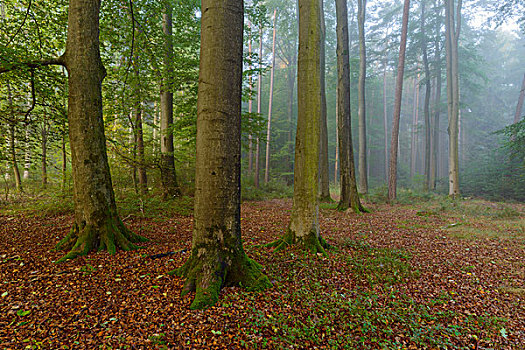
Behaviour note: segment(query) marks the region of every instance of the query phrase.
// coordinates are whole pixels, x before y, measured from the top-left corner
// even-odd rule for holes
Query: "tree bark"
[[[262,101],[262,73],[261,68],[262,64],[263,42],[262,44],[263,38],[263,30],[261,24],[259,35],[259,75],[257,85],[257,112],[260,116],[261,113]],[[255,188],[259,188],[260,164],[260,141],[258,136],[256,139],[255,159],[254,180],[254,184]]]
[[[318,214],[319,162],[320,129],[321,117],[321,59],[320,55],[321,27],[321,0],[299,0],[299,38],[298,61],[298,116],[295,151],[294,174],[294,189],[293,204],[290,223],[286,234],[280,239],[267,246],[275,246],[277,251],[290,244],[296,244],[312,252],[318,252],[326,255],[325,249],[327,245],[320,235]]]
[[[251,176],[253,172],[253,138],[251,134],[248,135],[249,140],[248,149],[248,174]],[[250,71],[249,80],[249,89],[248,112],[250,116],[253,111],[253,101],[252,97],[253,89],[253,79]],[[252,39],[251,34],[248,41],[248,54],[250,58],[249,70],[251,71],[253,67],[251,63],[252,51]]]
[[[260,266],[246,256],[242,246],[240,216],[240,171],[241,149],[241,103],[243,20],[243,0],[202,0],[201,46],[198,95],[197,142],[194,223],[194,228],[191,255],[186,263],[173,273],[186,278],[183,290],[183,294],[196,290],[195,299],[191,305],[191,309],[201,309],[217,303],[219,290],[224,286],[241,285],[250,290],[260,290],[270,285],[268,278],[260,272]]]
[[[458,0],[457,9],[456,11],[454,0],[445,0],[446,34],[447,70],[448,117],[449,121],[448,131],[449,135],[449,196],[454,198],[459,196],[459,100],[458,42],[461,29],[461,14],[462,0]]]
[[[410,170],[410,175],[411,181],[415,175],[416,171],[417,145],[418,146],[417,140],[418,136],[418,122],[419,100],[419,72],[415,78],[414,76],[413,95],[413,114],[411,132],[410,165],[411,163]]]
[[[425,178],[424,183],[424,191],[428,191],[430,187],[431,169],[430,170],[431,148],[431,133],[430,110],[431,84],[431,76],[428,57],[428,41],[426,35],[426,1],[421,1],[421,31],[422,41],[421,39],[423,58],[423,63],[425,75],[425,96],[424,105],[425,135],[425,145],[424,168],[424,174]]]
[[[325,42],[326,38],[326,31],[323,1],[321,1],[321,39],[320,43],[321,75],[320,77],[321,81],[321,119],[320,142],[319,180],[320,182],[320,201],[325,202],[331,202],[329,179],[328,143],[327,114],[326,89],[326,46]]]
[[[16,151],[16,126],[14,118],[15,117],[14,106],[13,104],[11,88],[9,83],[7,83],[8,97],[8,103],[13,119],[9,124],[9,151],[11,160],[11,164],[13,168],[14,177],[15,181],[15,187],[18,192],[23,192],[22,182],[18,165]]]
[[[384,140],[384,172],[385,182],[388,183],[388,124],[387,101],[387,77],[388,55],[388,39],[385,48],[385,55],[383,63],[384,67],[383,68],[383,118]]]
[[[366,194],[368,190],[367,163],[367,151],[366,128],[366,91],[365,87],[366,81],[366,68],[367,62],[366,53],[365,30],[365,21],[367,0],[358,0],[358,18],[359,40],[359,51],[360,55],[359,66],[358,95],[358,104],[359,150],[359,188],[361,193]]]
[[[339,210],[347,210],[349,207],[358,212],[367,210],[361,205],[357,189],[351,128],[351,109],[350,86],[349,46],[348,23],[348,15],[347,0],[336,0],[337,32],[337,66],[338,70],[337,91],[337,117],[338,139],[338,145],[340,164],[340,189],[341,195],[338,207]]]
[[[272,109],[273,103],[273,91],[274,83],[275,61],[275,52],[276,30],[276,18],[277,10],[274,10],[273,30],[272,53],[272,62],[270,82],[269,101],[268,119],[267,126],[266,151],[265,174],[264,180],[266,185],[269,181],[270,159],[270,150],[271,128]]]
[[[169,1],[165,1],[164,6],[163,22],[164,44],[164,73],[160,96],[161,112],[161,125],[160,129],[161,147],[161,179],[164,198],[172,198],[180,195],[180,189],[177,180],[175,166],[173,136],[173,88],[172,84],[173,50],[172,27],[172,6]]]
[[[405,57],[409,14],[410,0],[404,0],[403,14],[400,46],[398,68],[396,83],[394,109],[392,130],[389,165],[388,197],[389,202],[391,203],[396,199],[397,193],[397,162],[398,152],[399,130],[403,84]]]
[[[518,102],[517,106],[514,120],[514,124],[518,123],[521,119],[523,115],[522,114],[522,110],[525,98],[525,73],[524,75],[522,85]]]
[[[93,250],[107,250],[113,254],[118,246],[125,251],[137,248],[134,243],[144,241],[144,238],[131,232],[124,226],[117,213],[106,150],[106,143],[102,113],[102,104],[101,83],[106,73],[100,57],[99,44],[99,22],[100,0],[69,0],[68,28],[66,50],[62,60],[65,64],[68,71],[69,94],[68,105],[69,134],[72,160],[72,174],[74,183],[75,221],[69,234],[57,244],[56,249],[71,250],[58,262],[84,255]]]
[[[440,47],[441,37],[441,12],[438,0],[434,1],[434,10],[436,18],[435,26],[435,38],[434,42],[436,79],[436,89],[434,105],[434,113],[432,145],[432,154],[430,168],[430,188],[435,191],[436,188],[436,182],[438,177],[440,144],[440,122],[441,102],[442,80],[441,53],[442,47]]]
[[[41,163],[41,176],[42,188],[46,188],[48,183],[47,168],[47,146],[49,127],[48,122],[45,115],[44,116],[44,120],[42,124],[41,135],[41,146],[42,150]]]

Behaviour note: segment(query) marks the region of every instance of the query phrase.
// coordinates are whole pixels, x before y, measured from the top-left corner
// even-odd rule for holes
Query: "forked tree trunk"
[[[299,38],[298,61],[298,115],[296,139],[294,170],[294,189],[293,204],[290,223],[286,234],[280,239],[267,246],[275,246],[277,251],[290,244],[297,244],[304,248],[313,252],[318,252],[326,255],[325,249],[327,245],[320,235],[318,214],[319,160],[320,127],[321,119],[321,62],[320,51],[321,29],[321,0],[299,0]]]
[[[366,194],[368,190],[367,163],[367,151],[366,128],[366,91],[365,87],[366,81],[366,68],[367,62],[365,36],[365,21],[367,0],[358,0],[358,17],[359,39],[359,51],[360,55],[359,66],[358,95],[358,106],[359,140],[359,189],[361,193]]]
[[[320,143],[320,159],[319,163],[320,169],[319,168],[320,191],[320,201],[325,202],[330,202],[331,200],[329,184],[329,172],[328,149],[327,109],[326,96],[326,52],[326,46],[325,42],[326,38],[326,32],[323,1],[321,0],[321,39],[320,43],[321,67],[321,118]]]
[[[68,71],[69,94],[68,105],[69,134],[72,160],[72,173],[74,184],[75,221],[70,232],[55,248],[70,250],[59,262],[82,255],[94,250],[107,250],[113,254],[118,246],[125,251],[137,248],[134,243],[146,240],[131,232],[124,226],[117,213],[106,150],[106,143],[102,113],[102,104],[101,83],[106,73],[99,55],[99,20],[100,0],[69,0],[69,7],[66,52],[61,59]]]
[[[243,37],[243,0],[202,0],[201,46],[198,95],[197,140],[195,191],[194,227],[191,255],[185,264],[173,273],[186,278],[182,293],[196,291],[195,299],[191,305],[191,309],[201,309],[217,303],[219,290],[224,286],[241,285],[250,290],[262,289],[270,285],[268,278],[260,272],[260,265],[248,258],[243,249],[241,236],[240,213],[241,110],[242,52]]]
[[[271,128],[271,124],[273,101],[274,73],[275,71],[275,54],[276,32],[276,18],[277,10],[274,10],[273,31],[272,54],[272,62],[270,82],[269,101],[268,118],[267,127],[266,150],[265,175],[264,179],[266,185],[269,181],[270,159],[270,150]]]
[[[405,57],[409,14],[410,0],[405,0],[404,3],[400,46],[397,77],[396,83],[394,109],[392,131],[390,152],[389,167],[388,196],[389,202],[393,202],[396,198],[397,194],[397,164],[398,152],[399,130],[403,84]]]
[[[163,22],[164,44],[164,75],[160,93],[161,115],[161,126],[160,130],[161,146],[161,179],[164,198],[172,198],[180,195],[180,190],[177,180],[175,166],[173,136],[173,89],[170,77],[172,76],[173,56],[172,21],[172,9],[170,1],[165,1],[164,6]]]
[[[347,0],[336,0],[337,28],[337,56],[338,80],[337,89],[337,114],[338,142],[339,158],[341,163],[340,172],[340,183],[341,195],[338,207],[339,210],[347,210],[349,207],[358,212],[367,210],[361,205],[357,189],[351,128],[351,111],[350,88],[349,45],[347,4]]]

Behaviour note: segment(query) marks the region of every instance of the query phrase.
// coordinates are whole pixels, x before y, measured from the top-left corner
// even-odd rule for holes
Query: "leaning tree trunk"
[[[367,163],[367,152],[366,129],[366,100],[365,96],[366,72],[366,64],[367,66],[365,35],[365,28],[366,0],[358,0],[358,18],[359,40],[359,51],[360,55],[359,66],[358,93],[358,111],[359,133],[359,188],[362,194],[366,194],[368,190]]]
[[[68,35],[65,55],[61,58],[68,70],[69,95],[68,104],[69,135],[71,148],[72,166],[72,173],[74,184],[75,221],[69,234],[57,244],[57,249],[70,250],[59,262],[82,255],[94,250],[107,250],[113,254],[118,246],[125,251],[137,248],[134,243],[146,240],[131,232],[124,226],[117,213],[109,166],[107,158],[102,109],[101,83],[105,75],[105,70],[100,57],[99,44],[99,20],[100,0],[69,0]]]
[[[240,171],[241,149],[241,103],[243,20],[243,0],[202,0],[201,46],[198,95],[196,178],[195,185],[194,229],[191,255],[188,261],[173,273],[186,278],[182,294],[197,291],[191,309],[205,308],[216,303],[220,289],[224,286],[241,285],[251,290],[263,289],[270,284],[268,278],[260,272],[260,265],[247,258],[242,245],[240,219]]]
[[[164,4],[163,25],[164,41],[164,75],[160,94],[161,116],[161,126],[160,130],[161,146],[161,179],[164,198],[171,198],[180,195],[180,189],[178,185],[175,168],[173,136],[173,89],[172,84],[173,50],[172,27],[172,6],[168,0]]]
[[[320,179],[320,201],[325,202],[330,202],[331,200],[329,184],[329,172],[328,149],[328,139],[327,116],[326,89],[326,46],[325,42],[326,38],[326,32],[323,1],[321,1],[321,40],[320,44],[321,66],[321,119],[320,142],[319,181]]]
[[[338,207],[339,210],[345,210],[350,207],[357,212],[366,211],[360,202],[356,181],[351,128],[351,111],[350,88],[349,45],[348,25],[347,0],[336,0],[337,28],[337,63],[338,73],[337,96],[337,117],[339,158],[341,163],[340,172],[340,183],[341,195]]]
[[[391,139],[389,166],[388,193],[388,198],[389,202],[393,202],[396,198],[397,192],[397,164],[398,152],[399,130],[402,96],[405,59],[409,13],[410,0],[405,0],[404,3],[402,25],[400,46],[396,84],[393,120]]]
[[[299,38],[298,61],[298,115],[296,139],[294,170],[294,189],[293,204],[290,223],[286,234],[281,239],[269,244],[278,250],[290,244],[298,244],[308,250],[325,254],[326,242],[321,237],[319,232],[318,207],[318,189],[320,125],[321,119],[321,62],[320,51],[321,29],[321,0],[299,0]]]

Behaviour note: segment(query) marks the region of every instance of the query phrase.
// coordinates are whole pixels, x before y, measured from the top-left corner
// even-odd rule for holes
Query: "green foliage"
[[[274,198],[289,198],[293,196],[293,187],[288,185],[282,180],[270,180],[267,185],[261,181],[260,187],[256,188],[254,185],[253,178],[244,176],[241,180],[241,196],[242,200],[262,200]]]

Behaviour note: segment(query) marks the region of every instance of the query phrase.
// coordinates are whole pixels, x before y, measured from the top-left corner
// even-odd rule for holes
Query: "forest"
[[[0,349],[525,349],[525,0],[99,0],[0,0]]]

